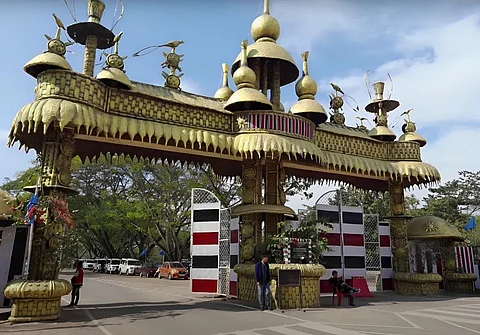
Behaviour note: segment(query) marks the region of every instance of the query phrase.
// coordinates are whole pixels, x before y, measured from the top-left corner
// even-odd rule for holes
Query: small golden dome
[[[254,84],[256,80],[256,76],[254,71],[246,65],[247,66],[242,66],[238,68],[235,72],[233,76],[233,79],[236,85],[239,87],[243,84],[243,85],[247,84],[249,86]]]
[[[253,21],[251,28],[251,33],[254,41],[264,38],[270,39],[276,41],[280,37],[281,31],[280,25],[277,19],[270,15],[270,0],[264,0],[264,13]]]
[[[435,239],[440,239],[438,238],[451,239],[457,241],[464,241],[464,238],[461,234],[456,228],[443,219],[438,217],[432,216],[423,216],[414,218],[407,223],[408,240]]]
[[[416,127],[415,123],[411,121],[410,113],[414,110],[410,109],[405,112],[402,115],[406,114],[408,119],[405,120],[405,124],[402,126],[402,130],[404,134],[399,138],[399,142],[414,142],[418,143],[421,147],[425,146],[427,143],[426,139],[417,133],[416,132]]]
[[[67,47],[73,44],[73,42],[66,42],[61,41],[61,33],[64,28],[63,24],[60,19],[53,14],[57,24],[57,32],[55,38],[45,35],[48,41],[47,46],[47,51],[35,57],[24,66],[24,71],[35,78],[37,78],[39,74],[45,71],[53,69],[58,69],[72,71],[72,68],[65,58],[65,55],[67,51]]]
[[[324,108],[319,102],[315,100],[315,96],[318,90],[317,82],[309,75],[308,64],[308,58],[309,52],[307,51],[302,54],[303,62],[303,75],[296,84],[295,88],[299,101],[292,106],[290,111],[293,113],[309,119],[317,125],[325,122],[328,117],[327,113]]]
[[[49,52],[45,52],[31,59],[24,67],[24,71],[33,77],[37,78],[39,74],[45,71],[56,69],[72,71],[72,68],[68,62],[64,57],[54,53]]]
[[[229,68],[228,64],[224,63],[222,64],[223,78],[223,85],[216,92],[214,97],[217,99],[224,100],[228,100],[234,92],[233,91],[229,86],[228,82]]]
[[[124,71],[120,69],[111,67],[106,67],[98,74],[96,78],[101,81],[106,85],[111,87],[129,90],[132,88],[132,84],[130,80]]]
[[[377,126],[370,130],[368,133],[369,136],[378,140],[387,142],[391,142],[395,140],[396,139],[396,135],[389,128],[385,126],[377,125]]]
[[[233,112],[247,110],[272,110],[272,104],[264,94],[255,89],[256,74],[248,67],[247,58],[247,49],[248,41],[246,40],[241,43],[242,49],[242,54],[240,67],[235,72],[233,76],[235,82],[238,88],[238,90],[230,96],[224,108]]]

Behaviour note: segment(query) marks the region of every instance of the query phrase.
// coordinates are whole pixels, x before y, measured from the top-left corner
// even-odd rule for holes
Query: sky
[[[279,20],[282,30],[278,43],[288,50],[301,67],[301,52],[310,51],[309,64],[310,74],[319,84],[318,101],[328,108],[329,83],[334,82],[356,100],[362,111],[358,114],[345,107],[346,125],[355,126],[357,116],[367,117],[372,127],[372,116],[362,110],[369,100],[364,78],[366,71],[370,69],[370,81],[387,81],[386,93],[391,91],[387,73],[393,78],[393,99],[400,100],[400,107],[389,115],[389,121],[393,130],[400,136],[404,117],[399,114],[413,107],[412,120],[416,123],[418,132],[429,141],[422,151],[422,159],[438,168],[443,182],[456,178],[459,170],[479,171],[480,157],[476,151],[478,143],[475,139],[480,129],[480,45],[480,0],[402,0],[271,0],[271,13]],[[120,45],[120,55],[128,57],[125,62],[127,74],[131,80],[162,86],[165,81],[161,75],[162,54],[160,50],[141,57],[130,57],[144,47],[181,39],[186,42],[177,49],[184,56],[182,85],[183,91],[212,96],[221,83],[221,63],[225,62],[231,64],[239,53],[241,41],[248,38],[251,44],[250,25],[263,10],[263,0],[179,0],[175,1],[155,0],[124,0],[125,8],[124,16],[116,26],[114,32],[124,32]],[[54,35],[57,29],[51,13],[56,13],[67,26],[75,21],[62,0],[18,0],[0,2],[0,26],[4,33],[0,35],[1,54],[0,107],[0,178],[12,177],[18,172],[28,168],[36,155],[5,146],[10,126],[17,111],[34,99],[35,80],[21,69],[32,58],[46,49],[46,40],[42,34]],[[77,44],[69,48],[67,59],[76,71],[82,71],[83,48]],[[120,10],[115,11],[117,0],[105,0],[107,7],[101,23],[111,29]],[[87,19],[86,0],[67,0],[71,10],[79,22]],[[314,199],[306,202],[299,196],[289,199],[289,205],[296,210],[304,204],[310,205],[328,189],[324,187],[313,186]],[[294,89],[294,83],[282,88],[282,101],[287,109],[297,100]],[[425,189],[413,192],[420,198],[426,195]],[[97,74],[101,68],[100,64],[96,69]]]

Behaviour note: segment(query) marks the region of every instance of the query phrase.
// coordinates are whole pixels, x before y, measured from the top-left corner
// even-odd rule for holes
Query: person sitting
[[[332,276],[329,280],[329,282],[334,289],[336,289],[338,294],[347,294],[348,296],[349,301],[349,305],[353,307],[355,306],[354,301],[354,294],[356,293],[360,293],[361,291],[360,289],[349,286],[343,279],[343,277],[338,277],[338,272],[333,270],[332,275]]]

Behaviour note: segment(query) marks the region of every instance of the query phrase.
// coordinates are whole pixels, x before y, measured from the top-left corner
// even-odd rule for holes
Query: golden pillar
[[[393,254],[393,269],[395,273],[399,272],[403,272],[405,273],[410,272],[408,246],[407,226],[406,222],[404,192],[402,182],[392,181],[389,184],[390,202],[391,218],[390,216],[391,224],[392,254]]]
[[[71,284],[64,280],[58,280],[60,255],[65,223],[59,215],[58,204],[65,204],[67,193],[72,191],[67,187],[71,181],[71,164],[75,149],[72,133],[61,133],[57,130],[51,128],[46,135],[41,154],[42,162],[42,180],[39,207],[44,207],[45,213],[40,221],[36,221],[34,226],[28,276],[28,280],[13,280],[5,288],[4,293],[6,297],[12,300],[12,309],[9,321],[14,322],[28,322],[52,320],[58,319],[60,313],[61,297],[71,292]]]

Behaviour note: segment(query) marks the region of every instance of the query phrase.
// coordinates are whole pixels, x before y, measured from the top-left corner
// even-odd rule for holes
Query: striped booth
[[[332,292],[332,288],[328,282],[334,269],[346,280],[356,277],[365,277],[370,291],[393,290],[393,283],[392,258],[390,238],[390,228],[387,222],[378,222],[378,215],[364,215],[362,208],[346,206],[328,205],[316,204],[317,219],[326,221],[333,226],[332,230],[320,236],[327,239],[329,250],[324,253],[322,259],[327,271],[320,284],[322,293]]]

